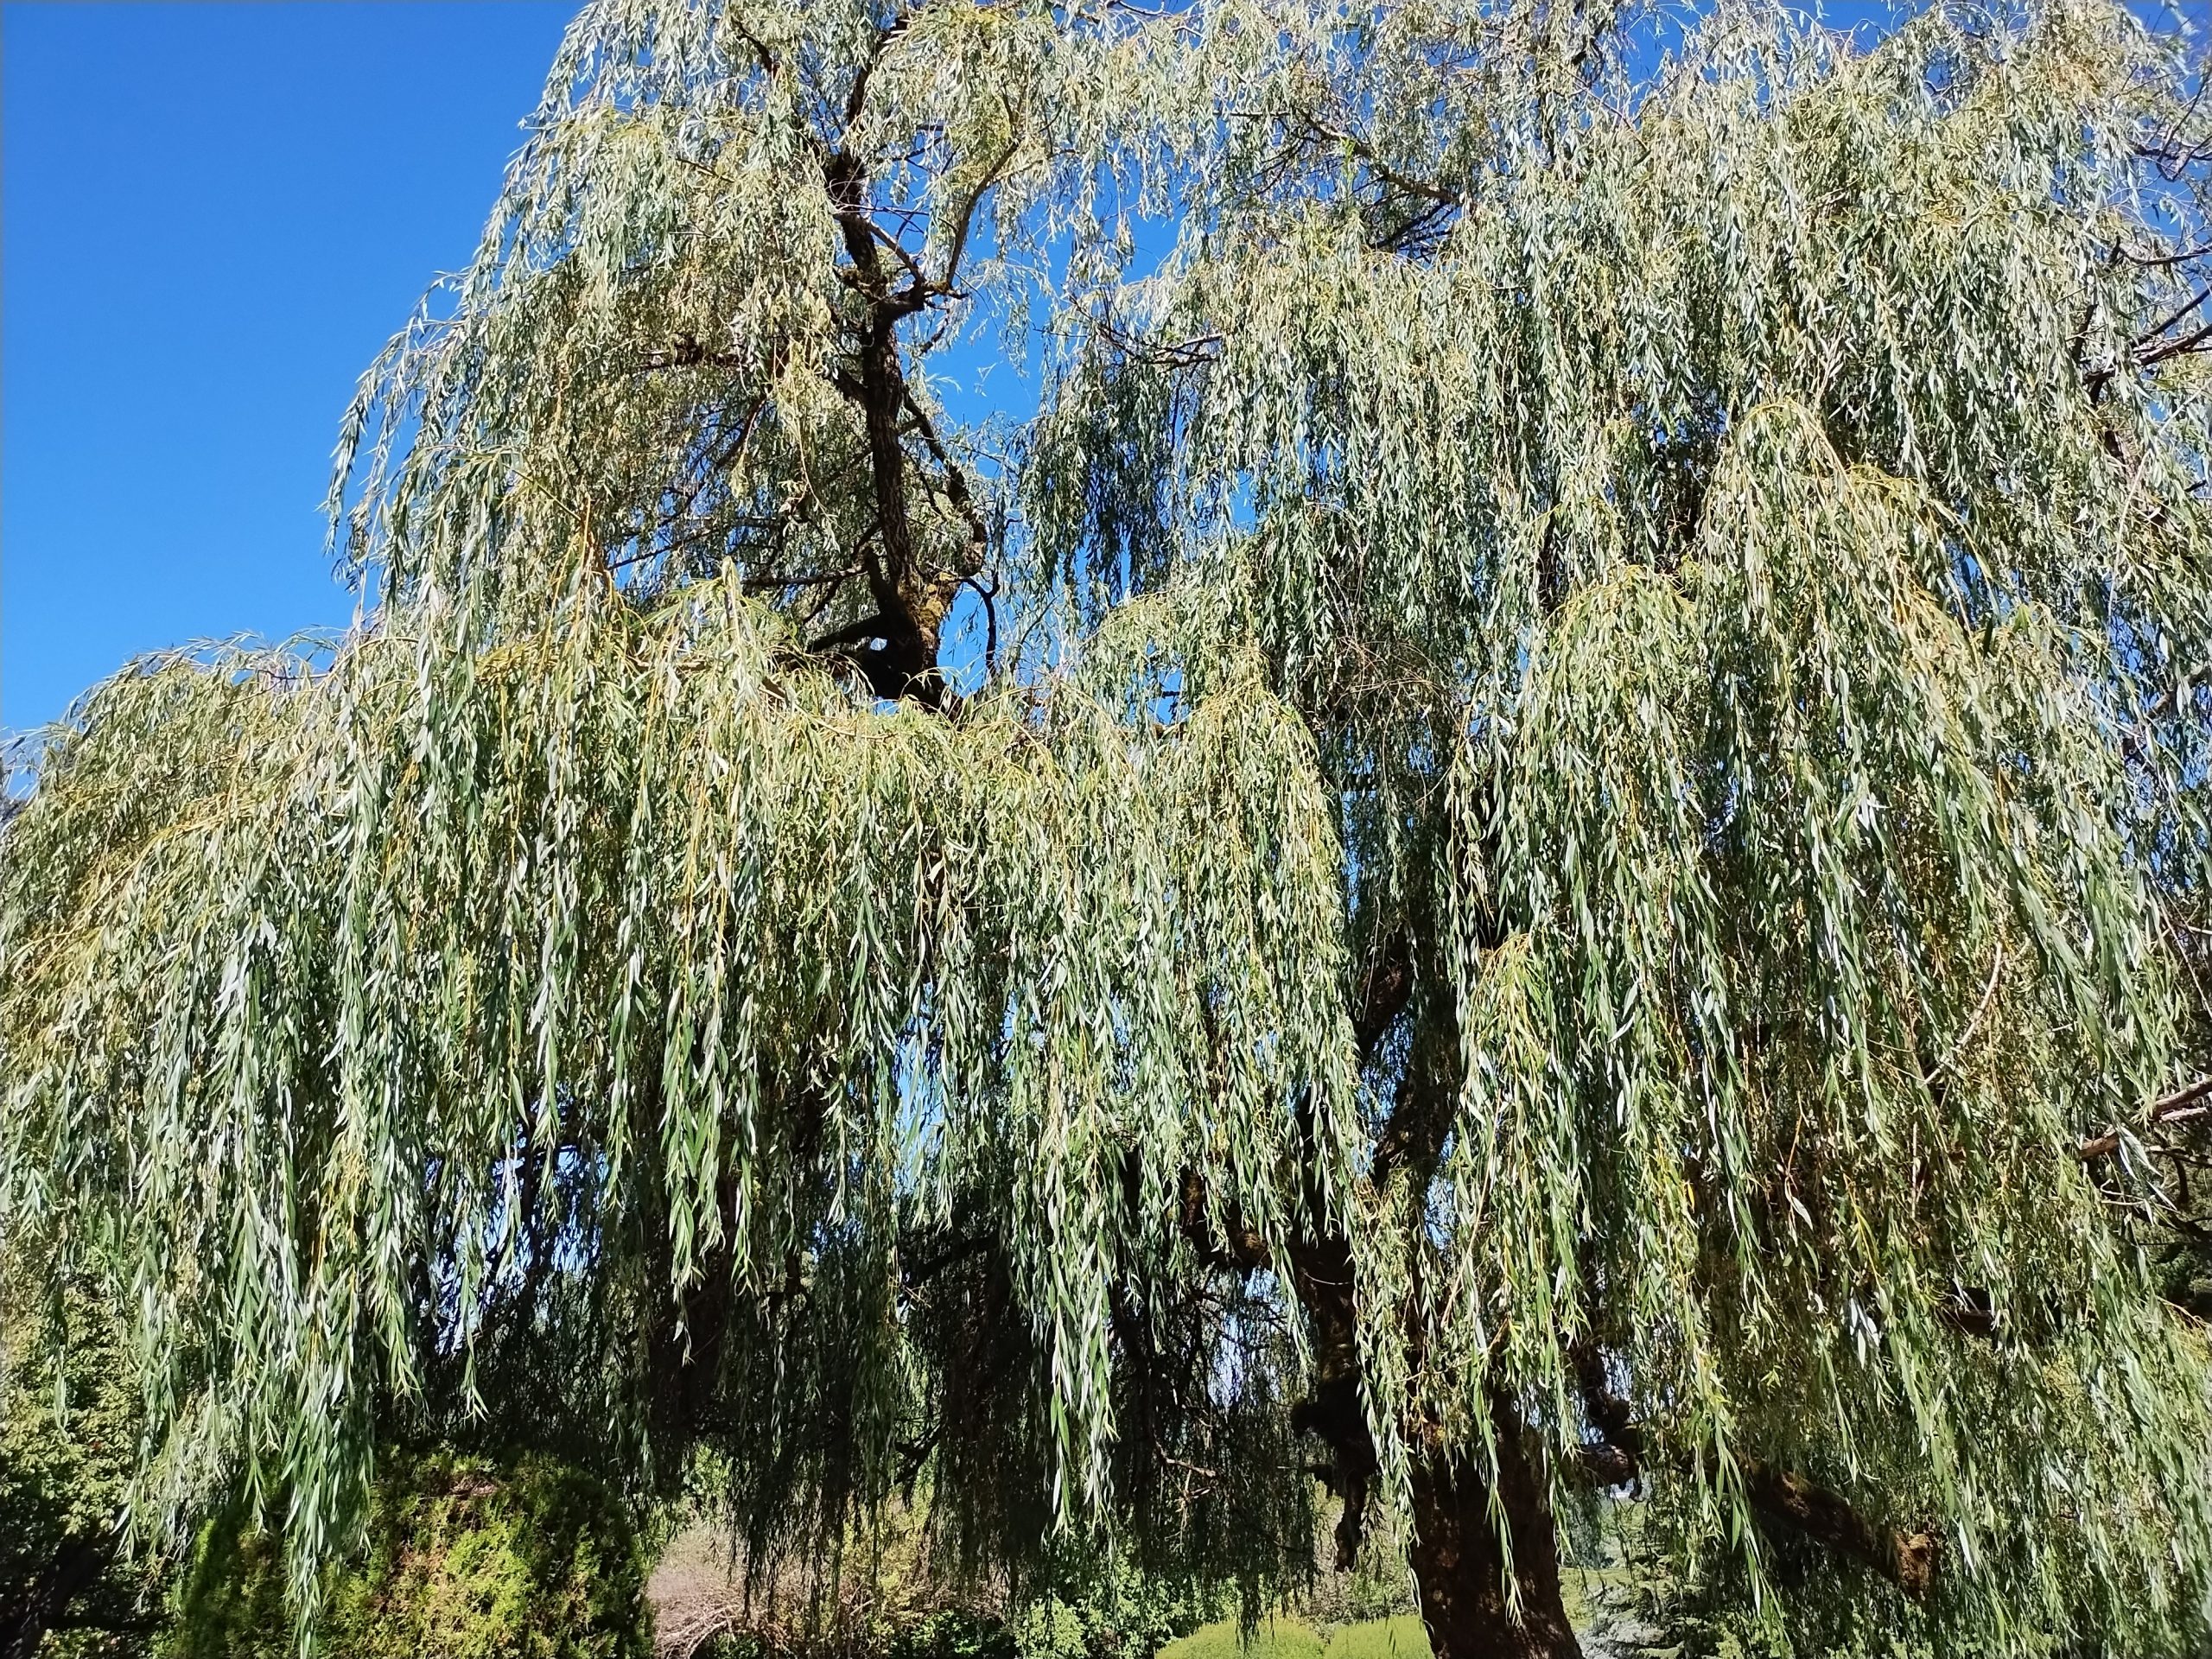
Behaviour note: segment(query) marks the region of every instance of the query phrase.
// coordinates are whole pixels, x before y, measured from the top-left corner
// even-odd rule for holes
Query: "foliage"
[[[61,1659],[143,1653],[163,1580],[160,1562],[126,1553],[119,1531],[125,1512],[125,1493],[140,1451],[137,1399],[113,1325],[86,1296],[63,1293],[53,1315],[29,1307],[22,1287],[11,1285],[0,1293],[10,1312],[9,1339],[0,1351],[0,1641]],[[27,1339],[45,1316],[66,1319],[70,1338],[54,1365]]]
[[[640,1552],[625,1506],[601,1484],[572,1470],[536,1459],[502,1470],[483,1461],[434,1454],[379,1482],[367,1522],[365,1554],[331,1567],[314,1649],[331,1659],[643,1659],[651,1649]],[[279,1542],[233,1510],[207,1523],[178,1595],[175,1619],[155,1643],[158,1659],[286,1659],[299,1650]]]
[[[1559,1599],[1547,1565],[1578,1488],[1641,1479],[1673,1560],[1785,1626],[2028,1652],[2049,1638],[2171,1654],[2201,1643],[2212,1558],[2212,1359],[2144,1248],[2177,1208],[2142,1138],[2209,1058],[2177,918],[2203,889],[2211,595],[2199,90],[2187,47],[2099,0],[1923,11],[1867,48],[1745,0],[1685,29],[1631,10],[1464,0],[1134,6],[594,0],[574,26],[474,265],[372,372],[341,443],[335,520],[383,608],[327,649],[171,658],[111,680],[45,741],[0,855],[0,1226],[48,1271],[112,1260],[149,1427],[142,1515],[177,1528],[227,1492],[283,1503],[299,1598],[358,1526],[378,1433],[501,1402],[622,1483],[664,1488],[707,1445],[747,1541],[836,1541],[903,1491],[926,1490],[956,1558],[1020,1577],[1063,1549],[1116,1550],[1166,1581],[1241,1577],[1249,1599],[1303,1567],[1316,1443],[1348,1515],[1407,1541],[1432,1608]],[[959,428],[931,391],[931,356],[987,320],[1042,369],[1038,413],[1012,431]],[[1499,1581],[1440,1603],[1446,1573]]]
[[[1148,1659],[1172,1640],[1188,1632],[1209,1614],[1218,1610],[1224,1599],[1184,1585],[1163,1584],[1122,1573],[1083,1592],[1030,1601],[1010,1623],[1015,1646],[1022,1659]]]
[[[896,1321],[901,1233],[1004,1214],[1019,1224],[975,1290],[1034,1313],[996,1382],[1057,1374],[1091,1404],[988,1449],[1033,1493],[1104,1487],[1113,1262],[1166,1276],[1188,1247],[1160,1208],[1103,1204],[1134,1152],[1150,1184],[1201,1170],[1262,1229],[1279,1230],[1294,1134],[1292,1081],[1339,1067],[1328,826],[1295,725],[1249,683],[1159,731],[1073,686],[1040,723],[1010,696],[952,724],[861,709],[788,651],[733,582],[646,613],[588,586],[556,627],[461,661],[391,629],[348,643],[325,673],[247,659],[219,674],[180,665],[112,683],[11,835],[9,874],[47,887],[38,913],[117,914],[206,945],[127,967],[135,946],[105,928],[46,938],[7,993],[41,1030],[77,1033],[17,1077],[15,1169],[50,1179],[80,1102],[137,1100],[107,1122],[115,1156],[151,1178],[126,1216],[162,1262],[139,1331],[153,1423],[181,1447],[234,1447],[290,1484],[303,1548],[337,1537],[334,1481],[371,1443],[373,1391],[346,1389],[367,1343],[379,1387],[404,1396],[497,1318],[539,1322],[603,1363],[561,1378],[619,1427],[651,1400],[650,1287],[714,1276],[766,1292],[728,1345],[734,1450],[803,1460],[824,1488],[880,1495],[910,1396],[901,1346],[927,1325]],[[1235,1134],[1181,1115],[1211,1040],[1248,1052]],[[200,1276],[166,1269],[215,1255],[284,1294],[207,1300]],[[62,853],[85,825],[42,810],[69,802],[97,812],[107,854],[90,867]],[[219,1006],[254,1027],[209,1047],[200,1011]],[[155,1109],[143,1059],[166,1049],[175,1091]],[[827,1404],[855,1434],[851,1448],[809,1445]],[[1190,887],[1168,849],[1204,842],[1211,874]],[[233,1147],[205,1182],[187,1177],[211,1137]],[[216,944],[243,923],[255,942],[245,958]]]

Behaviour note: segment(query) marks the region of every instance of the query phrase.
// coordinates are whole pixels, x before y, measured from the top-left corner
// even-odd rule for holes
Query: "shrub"
[[[1224,1611],[1229,1599],[1131,1571],[1071,1561],[1052,1592],[1036,1585],[1019,1592],[1001,1579],[976,1582],[955,1572],[933,1549],[920,1509],[894,1504],[834,1568],[817,1560],[785,1556],[753,1569],[721,1522],[699,1516],[678,1534],[656,1568],[652,1584],[658,1649],[671,1659],[1150,1659],[1163,1645]]]
[[[331,1572],[317,1632],[317,1652],[329,1659],[641,1659],[651,1652],[641,1553],[633,1522],[620,1499],[599,1481],[547,1459],[524,1458],[505,1468],[443,1453],[416,1461],[378,1487],[363,1554]],[[157,1643],[158,1659],[285,1659],[296,1650],[296,1634],[283,1590],[283,1565],[274,1539],[232,1518],[213,1522],[203,1531],[172,1627]]]
[[[137,1455],[139,1422],[136,1396],[124,1376],[111,1323],[89,1299],[72,1290],[60,1296],[58,1313],[68,1327],[69,1342],[57,1368],[33,1340],[40,1316],[13,1282],[0,1297],[0,1653],[37,1653],[60,1659],[121,1659],[143,1651],[149,1608],[158,1599],[158,1568],[121,1554],[117,1529],[126,1477]]]

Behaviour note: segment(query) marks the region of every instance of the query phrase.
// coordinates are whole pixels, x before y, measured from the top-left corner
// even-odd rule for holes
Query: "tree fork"
[[[940,444],[905,375],[898,334],[899,324],[951,292],[962,248],[981,190],[969,200],[945,270],[931,281],[871,217],[867,167],[851,149],[840,146],[823,157],[823,186],[851,266],[846,280],[862,308],[855,372],[841,367],[833,378],[837,389],[860,410],[867,433],[879,552],[862,550],[864,572],[876,613],[815,642],[815,647],[849,656],[877,696],[892,701],[910,696],[932,708],[941,702],[945,686],[938,659],[942,628],[961,582],[982,566],[985,533],[964,478]],[[945,472],[944,493],[967,523],[970,540],[962,568],[925,571],[917,552],[908,507],[904,428],[910,413]],[[849,93],[844,117],[849,130],[863,110],[872,74],[886,50],[906,31],[914,14],[904,10],[878,35]],[[880,246],[899,253],[912,279],[895,290]]]

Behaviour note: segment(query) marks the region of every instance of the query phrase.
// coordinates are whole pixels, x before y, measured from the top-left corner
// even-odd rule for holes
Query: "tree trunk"
[[[1556,1525],[1525,1426],[1510,1400],[1493,1394],[1491,1402],[1498,1464],[1497,1491],[1508,1541],[1491,1511],[1491,1487],[1465,1452],[1431,1444],[1410,1471],[1414,1535],[1408,1554],[1435,1659],[1582,1659],[1580,1643],[1563,1606]],[[1315,1233],[1289,1244],[1292,1287],[1313,1327],[1316,1376],[1310,1393],[1293,1411],[1293,1426],[1325,1441],[1334,1456],[1325,1478],[1344,1505],[1337,1534],[1338,1567],[1350,1568],[1362,1543],[1377,1459],[1362,1408],[1356,1275],[1348,1240],[1329,1225],[1317,1183],[1305,1195]],[[1414,1036],[1389,1122],[1379,1137],[1368,1179],[1378,1192],[1403,1178],[1425,1191],[1452,1120],[1459,1084],[1457,1035],[1449,1000],[1413,1006]],[[1370,975],[1353,1023],[1363,1065],[1369,1064],[1413,998],[1416,945],[1402,931],[1386,947]],[[1509,1605],[1509,1551],[1518,1614]],[[1417,1322],[1407,1332],[1419,1348]]]
[[[46,1633],[62,1625],[73,1601],[96,1580],[111,1554],[112,1543],[105,1538],[69,1535],[58,1545],[51,1562],[0,1605],[0,1659],[33,1659],[41,1648]]]
[[[1505,1551],[1484,1481],[1464,1459],[1444,1470],[1416,1469],[1412,1484],[1416,1537],[1408,1554],[1419,1588],[1421,1612],[1437,1659],[1580,1659],[1581,1648],[1563,1607],[1555,1522],[1546,1501],[1542,1480],[1522,1449],[1520,1425],[1501,1412],[1499,1498],[1510,1536],[1511,1566],[1521,1603],[1518,1618],[1508,1605]]]

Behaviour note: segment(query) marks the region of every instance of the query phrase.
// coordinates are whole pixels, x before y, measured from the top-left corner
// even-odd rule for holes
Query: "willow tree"
[[[149,1427],[134,1513],[153,1528],[241,1492],[285,1520],[301,1590],[355,1524],[379,1439],[422,1423],[568,1435],[649,1489],[706,1452],[757,1544],[839,1537],[897,1492],[925,1496],[944,1547],[995,1571],[1103,1551],[1155,1572],[1264,1583],[1306,1545],[1314,1468],[1344,1499],[1338,1546],[1402,1545],[1440,1653],[1569,1655],[1563,1518],[1628,1488],[1686,1571],[1725,1573],[1781,1641],[2195,1652],[2212,1578],[2212,1365],[2203,1330],[2160,1299],[2144,1240],[2173,1197],[2146,1142],[2196,1123],[2194,950],[2168,922],[2202,887],[2205,698],[2190,677],[2212,641],[2201,106],[2188,45],[2096,3],[1919,15],[1866,46],[1731,0],[1695,24],[1516,0],[1217,0],[1160,11],[1089,0],[596,0],[573,25],[476,259],[372,370],[340,442],[333,523],[378,607],[335,641],[137,664],[42,737],[0,850],[0,1143],[10,1247],[105,1281],[130,1313]],[[963,422],[992,345],[1034,391]]]

